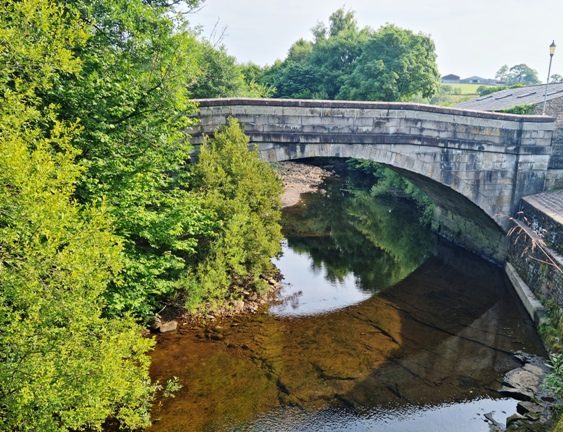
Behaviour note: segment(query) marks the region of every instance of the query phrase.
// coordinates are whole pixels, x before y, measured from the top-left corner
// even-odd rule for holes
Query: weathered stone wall
[[[429,196],[434,205],[434,212],[432,220],[432,228],[434,232],[454,243],[488,260],[500,265],[505,263],[507,251],[507,239],[505,233],[496,222],[465,197],[438,183],[423,176],[417,175],[401,169],[393,168],[398,173],[409,180]]]
[[[509,239],[508,260],[535,295],[539,297],[542,301],[549,300],[556,302],[559,306],[563,308],[563,258],[558,251],[562,249],[563,224],[551,218],[542,211],[524,199],[521,203],[521,207],[518,216],[520,223],[514,230]]]
[[[544,190],[546,173],[551,151],[551,143],[554,126],[552,118],[481,112],[414,104],[330,101],[259,99],[215,99],[200,101],[200,125],[190,131],[196,144],[202,141],[202,134],[211,134],[231,116],[239,119],[252,144],[257,145],[262,158],[272,162],[313,157],[346,157],[372,160],[405,170],[435,181],[460,194],[479,207],[502,227],[509,227],[508,217],[514,210],[521,197]]]
[[[544,196],[548,197],[554,202],[563,201],[563,193],[557,192],[537,195],[523,198],[520,203],[519,218],[524,219],[534,232],[540,233],[542,238],[549,247],[555,249],[558,253],[563,254],[563,213],[559,213],[560,206],[550,209],[541,204],[545,201],[537,198]]]
[[[505,261],[507,256],[507,238],[505,233],[491,221],[488,223],[483,224],[481,219],[474,219],[460,211],[452,210],[436,205],[434,209],[434,213],[432,221],[432,230],[442,237],[461,247],[498,265],[502,265]]]

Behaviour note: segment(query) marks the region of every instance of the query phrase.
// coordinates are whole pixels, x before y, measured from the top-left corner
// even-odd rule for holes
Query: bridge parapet
[[[200,144],[204,135],[212,135],[216,128],[226,123],[228,117],[237,117],[253,145],[258,146],[261,157],[272,162],[310,157],[350,157],[372,160],[430,178],[460,193],[482,209],[502,227],[509,226],[506,216],[510,215],[522,196],[543,191],[551,150],[555,118],[548,117],[516,115],[474,111],[406,103],[298,100],[236,98],[199,100],[200,112],[200,124],[189,131],[194,144]]]

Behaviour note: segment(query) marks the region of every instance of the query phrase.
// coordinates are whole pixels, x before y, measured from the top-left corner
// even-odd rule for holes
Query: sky
[[[358,24],[376,29],[387,23],[430,35],[435,42],[439,68],[442,75],[453,73],[463,78],[474,75],[492,79],[497,71],[504,64],[511,66],[524,63],[537,70],[542,81],[546,79],[549,60],[548,47],[554,39],[559,48],[553,59],[552,73],[563,74],[563,0],[358,0],[229,0],[205,0],[202,9],[188,16],[192,26],[200,26],[203,36],[210,37],[216,27],[215,35],[223,33],[222,42],[230,54],[235,56],[239,62],[252,62],[262,65],[271,64],[277,59],[283,59],[292,43],[301,38],[311,39],[311,28],[320,21],[327,22],[330,14],[341,7],[355,12]]]

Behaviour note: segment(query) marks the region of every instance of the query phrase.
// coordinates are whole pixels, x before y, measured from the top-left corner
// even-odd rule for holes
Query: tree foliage
[[[515,114],[524,115],[533,114],[537,108],[535,104],[520,104],[522,105],[517,105],[513,107],[501,110],[499,111],[501,112]]]
[[[212,233],[217,222],[202,203],[200,195],[189,192],[190,177],[189,170],[191,149],[184,129],[192,123],[196,108],[188,97],[210,97],[244,95],[260,95],[265,89],[251,80],[247,81],[242,68],[225,51],[197,38],[184,21],[171,13],[171,9],[160,2],[149,2],[142,0],[75,0],[66,3],[69,11],[78,15],[89,32],[87,41],[77,54],[83,64],[78,77],[62,75],[56,85],[43,95],[45,104],[58,104],[61,118],[70,121],[80,120],[84,130],[75,141],[81,152],[79,159],[86,168],[79,181],[77,196],[82,203],[98,203],[104,201],[113,220],[116,232],[124,241],[124,268],[118,281],[112,282],[107,293],[109,311],[115,315],[130,311],[139,317],[148,318],[167,301],[185,291],[184,276],[197,261],[199,241]]]
[[[190,164],[190,147],[185,131],[196,109],[187,96],[199,78],[214,82],[201,96],[214,96],[213,89],[223,92],[220,76],[206,58],[215,56],[226,81],[238,76],[236,93],[251,82],[252,67],[239,67],[224,52],[198,40],[166,2],[141,0],[11,0],[0,4],[0,355],[0,430],[10,432],[96,430],[109,418],[115,418],[125,430],[148,426],[150,405],[155,388],[149,381],[147,352],[154,342],[141,336],[141,328],[133,320],[145,318],[176,296],[213,299],[214,282],[221,281],[220,291],[236,285],[259,288],[259,276],[270,268],[270,257],[277,252],[279,237],[278,182],[270,168],[248,151],[244,133],[233,123],[209,147],[195,173]],[[213,159],[222,176],[214,176]]]
[[[477,92],[480,96],[484,96],[490,94],[507,89],[512,88],[517,88],[522,87],[525,85],[521,83],[517,83],[519,84],[508,85],[490,86],[480,86],[477,88]]]
[[[188,192],[186,172],[190,157],[190,146],[183,129],[194,121],[189,118],[196,110],[188,98],[188,79],[198,76],[201,66],[192,51],[200,50],[200,44],[183,23],[171,20],[167,8],[140,0],[75,0],[68,6],[88,25],[89,39],[79,52],[82,68],[78,77],[62,76],[54,88],[45,95],[45,102],[59,105],[61,118],[69,121],[80,120],[84,130],[75,142],[81,151],[80,159],[86,168],[78,186],[78,197],[82,203],[98,203],[104,200],[115,225],[116,232],[124,241],[124,268],[120,280],[111,284],[107,294],[109,310],[114,313],[133,312],[138,316],[147,317],[168,297],[181,288],[180,280],[197,248],[198,238],[211,230],[212,222],[203,209],[198,197]]]
[[[409,199],[416,203],[420,210],[420,222],[426,224],[430,223],[433,214],[434,206],[429,197],[413,183],[383,164],[367,160],[359,160],[353,159],[347,162],[353,173],[358,173],[367,180],[374,183],[370,190],[372,196],[388,195],[398,197],[404,197]]]
[[[428,36],[411,32],[392,25],[387,25],[376,31],[369,28],[359,28],[352,13],[339,9],[330,16],[328,27],[321,23],[313,29],[314,42],[299,40],[290,49],[286,60],[277,62],[263,73],[261,82],[275,87],[275,97],[377,100],[407,100],[417,95],[430,98],[438,89],[439,80],[434,43]]]
[[[236,59],[228,54],[223,47],[215,47],[207,40],[198,41],[192,53],[198,63],[198,70],[192,81],[188,86],[190,97],[195,98],[240,97],[263,97],[270,95],[269,88],[257,82],[257,77],[261,69],[255,65],[240,65],[236,63]]]
[[[507,65],[503,65],[497,72],[495,76],[496,79],[508,85],[512,85],[516,84],[527,85],[539,84],[540,82],[537,71],[533,69],[525,64],[519,64],[509,68]]]
[[[417,95],[427,98],[432,96],[438,89],[437,83],[438,71],[436,65],[435,47],[431,39],[423,35],[417,35],[407,30],[403,30],[395,26],[389,25],[383,27],[369,39],[361,55],[357,60],[351,75],[345,82],[338,95],[339,99],[398,100],[407,100]]]
[[[81,128],[77,123],[58,120],[57,106],[43,104],[41,96],[55,87],[61,76],[77,76],[83,63],[73,54],[87,43],[88,33],[83,21],[60,6],[48,0],[5,1],[0,8],[0,285],[0,431],[62,431],[96,429],[109,417],[117,418],[124,427],[136,428],[148,425],[150,402],[153,391],[148,378],[148,359],[145,355],[153,341],[141,337],[141,329],[128,317],[119,320],[104,318],[104,295],[109,281],[114,280],[122,267],[121,240],[113,234],[111,221],[103,205],[80,206],[73,198],[76,184],[84,169],[74,161],[79,152],[72,144],[80,136]]]
[[[270,258],[279,252],[281,238],[280,217],[280,198],[282,190],[281,183],[270,165],[260,160],[256,150],[248,151],[248,138],[242,131],[237,121],[231,117],[226,126],[215,133],[215,137],[204,142],[194,172],[194,188],[205,197],[204,201],[206,209],[213,213],[220,222],[217,232],[200,251],[202,258],[190,277],[188,296],[188,305],[193,308],[204,302],[240,297],[243,289],[261,290],[265,286],[260,277],[273,269]]]

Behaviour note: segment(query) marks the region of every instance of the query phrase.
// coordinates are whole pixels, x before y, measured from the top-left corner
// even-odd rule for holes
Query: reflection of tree
[[[357,191],[349,198],[350,204],[347,209],[347,215],[352,219],[354,227],[360,232],[372,243],[393,257],[395,261],[410,269],[409,273],[419,266],[429,254],[430,244],[430,231],[421,225],[419,221],[420,210],[412,203],[387,197],[374,197],[364,191]]]
[[[325,194],[314,193],[307,196],[303,204],[286,210],[284,217],[284,231],[290,247],[298,253],[309,253],[313,263],[313,270],[318,271],[325,269],[327,279],[332,282],[341,281],[351,272],[356,276],[359,285],[363,290],[376,291],[396,283],[416,269],[428,256],[430,244],[430,232],[419,224],[419,211],[415,205],[407,201],[383,197],[374,197],[366,190],[370,188],[355,186],[347,191],[342,190],[344,183],[350,189],[349,179],[331,179],[325,183]]]

